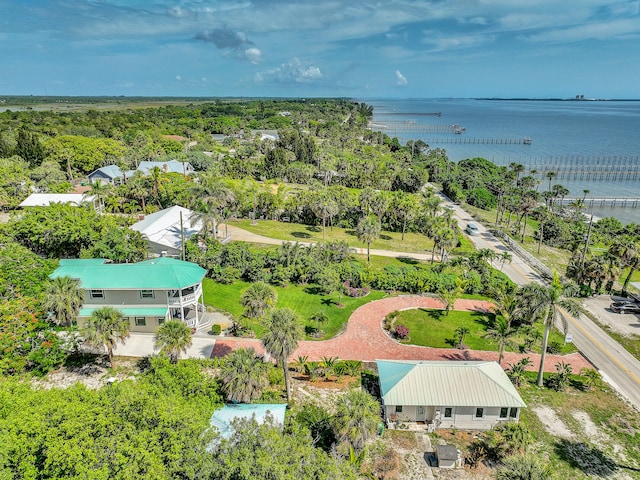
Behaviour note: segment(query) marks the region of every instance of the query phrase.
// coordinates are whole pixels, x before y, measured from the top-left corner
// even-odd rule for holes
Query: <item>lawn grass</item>
[[[465,327],[469,329],[469,333],[465,335],[464,344],[469,348],[474,350],[497,351],[499,346],[493,341],[483,337],[493,320],[494,315],[475,312],[452,310],[447,317],[443,310],[419,309],[400,311],[394,323],[407,325],[410,332],[409,338],[401,343],[418,345],[436,348],[451,348],[456,346],[455,337],[455,332],[458,327]],[[562,334],[554,329],[550,335],[549,342],[556,342],[561,345],[565,342]],[[517,335],[512,338],[516,344],[515,348],[507,347],[507,351],[520,352],[519,347],[523,342],[524,336]],[[562,349],[562,355],[577,351],[573,344],[565,344]],[[535,326],[542,332],[544,327],[541,323]]]
[[[280,222],[268,220],[260,220],[257,225],[252,225],[250,220],[236,220],[228,223],[243,229],[259,235],[282,240],[317,243],[323,242],[322,227],[291,223]],[[405,241],[401,240],[401,233],[384,231],[379,239],[375,240],[371,245],[371,249],[388,250],[409,253],[426,253],[431,251],[433,244],[432,240],[423,235],[409,232],[405,234]],[[333,241],[344,240],[350,247],[359,248],[366,248],[366,245],[358,240],[355,230],[336,227],[331,228],[327,227],[325,231],[325,241]]]
[[[354,298],[343,295],[340,300],[344,307],[338,308],[338,295],[326,295],[319,293],[314,285],[301,286],[295,285],[290,285],[286,287],[274,287],[278,294],[277,307],[285,307],[290,308],[300,316],[305,326],[314,328],[318,326],[309,321],[310,317],[320,311],[324,311],[330,319],[319,327],[325,332],[325,336],[319,339],[325,339],[333,337],[343,329],[354,310],[364,304],[387,296],[385,292],[371,291],[366,297]],[[240,303],[240,298],[243,290],[249,286],[250,282],[238,281],[232,284],[222,284],[206,278],[203,282],[204,299],[205,303],[230,314],[238,321],[242,320],[243,324],[251,328],[259,338],[265,330],[258,320],[241,319],[244,310]]]

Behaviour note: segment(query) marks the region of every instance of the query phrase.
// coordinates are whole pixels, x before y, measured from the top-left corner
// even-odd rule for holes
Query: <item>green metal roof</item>
[[[49,276],[52,278],[66,276],[79,279],[83,289],[127,290],[180,289],[193,285],[200,284],[207,271],[196,264],[166,257],[161,257],[137,263],[125,264],[112,264],[103,259],[68,259],[60,260],[59,267]]]
[[[115,306],[113,307],[122,312],[125,317],[166,317],[168,307],[148,307],[148,308],[137,306],[120,306],[122,307]],[[94,305],[96,306],[80,308],[79,317],[90,317],[94,311],[106,305]]]
[[[377,364],[383,401],[387,405],[464,406],[505,407],[522,407],[526,406],[502,368],[495,362],[471,361],[436,361],[432,362],[408,361],[387,361],[377,360]]]

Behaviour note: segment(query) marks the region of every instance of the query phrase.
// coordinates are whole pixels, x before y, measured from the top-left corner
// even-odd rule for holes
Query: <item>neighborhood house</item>
[[[384,417],[390,427],[403,423],[423,424],[427,430],[454,428],[470,430],[488,430],[500,422],[519,421],[520,409],[526,406],[504,371],[496,362],[474,361],[387,361],[377,360]]]
[[[111,306],[121,311],[130,321],[132,332],[153,332],[165,321],[171,319],[181,319],[190,327],[195,328],[199,325],[205,311],[202,295],[202,281],[207,271],[196,264],[165,257],[128,264],[113,264],[104,259],[61,259],[58,268],[51,274],[51,278],[66,276],[80,280],[80,287],[84,290],[84,302],[78,316],[78,324],[83,326],[96,309],[106,306]]]
[[[139,232],[147,239],[149,247],[155,254],[165,256],[180,256],[184,239],[185,243],[191,236],[201,231],[203,227],[202,221],[197,219],[193,211],[179,206],[173,206],[166,209],[148,215],[131,226],[130,228]]]

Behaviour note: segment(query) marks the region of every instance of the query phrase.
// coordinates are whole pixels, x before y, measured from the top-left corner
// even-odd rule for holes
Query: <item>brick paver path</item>
[[[383,319],[390,313],[394,311],[419,308],[442,309],[444,305],[436,298],[407,295],[373,301],[360,307],[351,315],[345,331],[337,337],[324,341],[301,341],[298,348],[290,358],[295,359],[299,356],[308,356],[310,361],[317,361],[324,357],[337,357],[345,360],[349,359],[366,361],[383,360],[470,360],[498,361],[498,352],[434,348],[401,344],[390,338],[382,328]],[[235,348],[250,347],[262,354],[264,350],[258,339],[224,338],[216,341],[211,357],[224,356]],[[568,355],[547,355],[545,361],[545,371],[555,371],[555,364],[561,361],[571,364],[573,371],[577,373],[584,367],[594,368],[579,352]],[[485,301],[460,299],[455,303],[455,310],[488,312],[492,304]],[[502,364],[504,368],[510,363],[515,363],[524,357],[529,357],[533,363],[528,369],[535,370],[539,368],[540,355],[532,353],[524,354],[505,352]]]

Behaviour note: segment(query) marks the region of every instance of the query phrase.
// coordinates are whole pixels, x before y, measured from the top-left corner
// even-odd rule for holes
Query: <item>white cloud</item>
[[[407,78],[398,70],[395,71],[396,81],[396,85],[399,86],[405,86],[409,83],[408,82]]]
[[[183,78],[179,75],[178,74],[175,78],[177,81],[181,81],[182,79]]]
[[[262,52],[257,48],[254,47],[246,49],[244,53],[246,58],[252,63],[254,64],[258,64],[262,59]]]
[[[278,67],[274,68],[258,73],[253,77],[257,84],[269,83],[282,83],[307,84],[317,82],[323,78],[323,74],[318,66],[303,63],[298,58],[294,58],[291,62],[282,64]]]

